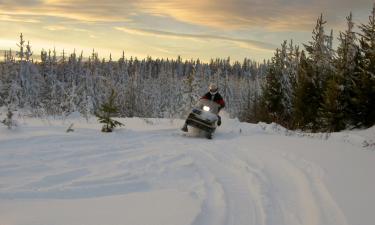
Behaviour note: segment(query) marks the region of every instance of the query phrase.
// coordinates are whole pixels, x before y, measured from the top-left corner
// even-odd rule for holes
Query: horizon
[[[153,60],[172,60],[176,61],[179,57],[181,58],[182,62],[198,61],[199,59],[200,63],[209,64],[211,60],[215,61],[216,60],[227,60],[228,58],[229,57],[223,58],[217,58],[219,57],[209,59],[208,61],[205,61],[199,58],[184,58],[178,55],[174,57],[166,57],[168,58],[150,56],[140,57],[130,55],[126,55],[126,51],[125,54],[125,60],[130,60],[131,58],[136,59],[140,61],[145,60],[149,58]],[[0,62],[3,62],[5,59],[4,53],[11,51],[14,58],[17,59],[16,55],[18,51],[11,49],[5,50],[7,49],[0,49]],[[109,61],[110,56],[112,57],[112,61],[115,62],[121,59],[122,55],[119,57],[114,58],[111,54],[107,57],[106,56],[102,56],[98,53],[95,51],[96,54],[98,54],[98,58],[101,62],[101,60],[105,60],[105,63]],[[81,51],[75,51],[76,55],[76,56],[80,56],[82,52],[83,59],[83,62],[85,62],[89,60],[89,59],[92,55],[92,49],[90,54],[85,54],[85,52]],[[259,62],[250,58],[244,58],[241,60],[232,60],[230,57],[230,64],[232,65],[237,62],[241,63],[245,60],[249,60],[256,63],[261,64],[265,63],[263,62],[265,61]],[[35,62],[40,62],[41,60],[41,52],[36,53],[32,50],[33,55],[32,53],[31,59]],[[61,60],[63,51],[59,52],[57,50],[56,52],[56,56],[57,60]],[[65,57],[69,58],[69,56],[74,53],[65,51]],[[52,55],[53,49],[42,49],[41,51],[43,50],[47,52],[50,50]],[[267,59],[264,60],[267,61]]]
[[[136,3],[126,0],[111,0],[107,2],[82,0],[20,0],[16,1],[0,0],[0,31],[3,35],[0,39],[0,50],[16,49],[20,33],[23,33],[25,40],[29,40],[32,47],[32,51],[36,54],[42,50],[56,49],[58,56],[64,51],[69,54],[75,50],[79,54],[82,50],[85,56],[90,56],[93,49],[99,54],[99,58],[109,59],[111,53],[113,61],[120,58],[124,50],[126,58],[135,57],[142,59],[149,57],[156,59],[175,59],[179,56],[185,60],[198,60],[205,62],[218,58],[225,59],[229,57],[232,61],[242,61],[246,58],[260,63],[271,58],[284,40],[293,40],[296,45],[300,45],[311,40],[311,33],[315,25],[316,20],[322,12],[327,23],[325,29],[327,33],[333,28],[335,42],[337,42],[338,32],[346,30],[346,18],[351,11],[356,25],[367,22],[373,5],[367,0],[359,0],[354,3],[350,0],[325,2],[324,0],[299,2],[295,0],[285,0],[281,2],[273,0],[266,1],[250,0],[236,0],[231,2],[206,0],[202,1],[193,1],[183,4],[182,0],[154,1],[141,1]]]

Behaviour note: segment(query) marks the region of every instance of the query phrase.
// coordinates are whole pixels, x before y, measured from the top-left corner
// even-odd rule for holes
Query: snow
[[[64,225],[113,225],[117,224],[192,225],[266,225],[343,225],[348,224],[372,225],[374,220],[375,196],[372,192],[375,188],[375,153],[373,145],[364,143],[374,143],[375,127],[366,130],[350,131],[330,134],[309,134],[289,131],[275,124],[248,124],[224,117],[222,126],[218,128],[213,140],[208,140],[194,133],[184,134],[179,130],[184,120],[130,118],[118,119],[126,125],[112,133],[101,133],[99,125],[93,117],[88,121],[76,115],[65,119],[36,119],[16,117],[19,126],[10,131],[5,126],[0,126],[0,225],[39,225],[43,224]],[[73,123],[74,132],[64,132]]]

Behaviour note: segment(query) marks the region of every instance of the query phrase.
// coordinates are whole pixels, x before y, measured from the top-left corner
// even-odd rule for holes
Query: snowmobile
[[[206,139],[207,138],[212,140],[212,136],[216,129],[219,118],[218,114],[220,105],[213,101],[212,101],[205,99],[200,99],[196,106],[196,107],[193,108],[186,121],[186,124],[193,127],[205,132]]]

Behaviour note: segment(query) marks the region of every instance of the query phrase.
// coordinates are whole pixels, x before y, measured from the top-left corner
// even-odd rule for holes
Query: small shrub
[[[103,126],[101,130],[103,132],[112,132],[115,127],[125,125],[120,122],[112,119],[111,117],[116,116],[118,113],[118,108],[115,104],[116,94],[114,90],[112,90],[111,94],[107,102],[104,103],[100,106],[99,111],[96,115],[98,117],[98,121],[103,124]]]
[[[13,115],[14,115],[12,111],[11,112],[10,108],[8,108],[8,111],[5,119],[0,122],[3,123],[6,127],[7,125],[8,129],[12,129],[13,127],[17,126],[16,122],[17,121],[13,120]]]

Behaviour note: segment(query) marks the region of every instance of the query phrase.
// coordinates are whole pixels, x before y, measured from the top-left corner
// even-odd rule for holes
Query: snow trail
[[[0,130],[0,134],[5,134],[0,140],[0,223],[9,224],[46,224],[64,212],[70,214],[54,224],[102,224],[104,216],[108,224],[142,224],[245,225],[342,225],[349,224],[347,216],[332,194],[336,190],[326,185],[326,177],[331,175],[320,165],[304,158],[303,151],[294,147],[293,140],[311,146],[324,146],[323,141],[291,137],[285,137],[268,133],[260,126],[240,123],[234,120],[228,120],[218,130],[213,140],[208,140],[192,135],[183,135],[177,130],[183,121],[159,120],[155,119],[150,122],[135,118],[128,120],[127,128],[118,130],[111,134],[100,134],[97,124],[75,123],[76,132],[67,134],[57,120],[48,126],[30,120],[22,129],[13,134],[6,130]],[[107,216],[99,212],[103,207],[90,207],[92,203],[101,204],[111,211]],[[88,207],[80,214],[79,206]],[[130,213],[120,213],[118,206]],[[374,159],[374,154],[362,156]],[[156,208],[148,207],[151,203]],[[68,210],[70,206],[76,211]]]

